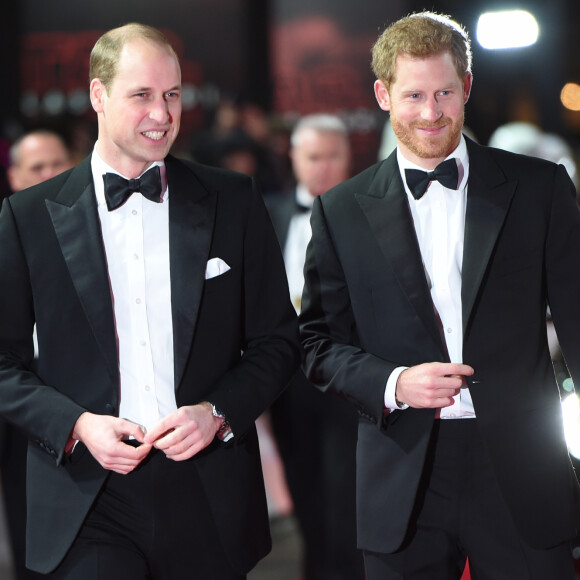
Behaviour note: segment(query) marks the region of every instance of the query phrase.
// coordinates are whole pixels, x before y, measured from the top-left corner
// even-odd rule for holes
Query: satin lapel
[[[176,389],[179,387],[190,351],[204,286],[206,266],[209,256],[213,232],[217,198],[216,194],[205,189],[190,168],[168,156],[166,163],[169,188],[169,230],[172,313],[174,344],[174,368]]]
[[[517,182],[508,179],[483,147],[477,145],[468,140],[469,162],[469,172],[462,271],[462,308],[464,341],[469,329],[469,322],[482,280],[506,216]]]
[[[446,355],[436,318],[410,210],[407,197],[400,175],[395,152],[386,159],[378,170],[367,192],[354,194],[364,213],[375,238],[383,254],[389,262],[398,281],[428,333],[433,339],[442,353],[442,361]]]
[[[112,381],[118,381],[118,362],[112,300],[99,220],[90,166],[90,157],[72,171],[70,177],[54,200],[46,200],[46,205],[74,286],[88,321],[107,364]]]

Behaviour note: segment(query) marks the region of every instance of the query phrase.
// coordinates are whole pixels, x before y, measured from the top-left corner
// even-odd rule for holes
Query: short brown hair
[[[131,23],[108,31],[99,38],[91,51],[90,60],[89,82],[98,77],[108,91],[116,75],[122,50],[126,44],[136,39],[143,39],[165,47],[177,58],[176,54],[169,40],[156,28],[138,23]]]
[[[395,80],[396,61],[398,56],[402,54],[415,58],[424,58],[446,52],[451,54],[459,77],[463,78],[471,72],[472,54],[469,36],[466,30],[448,16],[425,11],[409,15],[395,22],[385,29],[372,48],[372,68],[377,78],[382,81],[388,89]]]

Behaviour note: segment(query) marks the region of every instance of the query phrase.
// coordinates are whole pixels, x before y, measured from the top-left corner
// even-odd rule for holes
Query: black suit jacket
[[[462,273],[463,359],[476,370],[468,380],[478,424],[506,501],[524,539],[534,547],[552,546],[575,536],[573,502],[577,486],[564,440],[559,392],[553,374],[546,336],[546,307],[549,303],[566,360],[575,383],[580,382],[580,220],[573,186],[563,167],[539,160],[482,147],[468,140],[469,174]],[[387,378],[396,367],[447,359],[435,316],[405,191],[394,154],[319,198],[312,215],[313,238],[307,254],[301,328],[306,354],[306,370],[310,380],[321,388],[336,391],[353,403],[360,414],[357,465],[359,547],[388,554],[399,548],[407,528],[434,418],[434,410],[407,409],[385,415],[383,398]]]
[[[0,217],[0,413],[26,431],[31,440],[28,456],[28,566],[44,573],[54,570],[71,544],[108,473],[88,454],[76,449],[70,459],[65,456],[65,446],[78,416],[85,410],[100,414],[118,415],[119,372],[112,303],[89,158],[74,169],[6,200]],[[169,208],[170,263],[176,397],[178,407],[210,400],[225,413],[236,435],[231,445],[216,441],[192,460],[197,465],[222,542],[233,567],[245,573],[270,547],[267,515],[254,420],[273,400],[294,373],[299,360],[296,318],[289,300],[285,274],[279,248],[260,195],[250,177],[178,161],[170,156],[165,160],[170,191]],[[227,273],[205,281],[206,263],[213,257],[223,258],[231,268]],[[35,374],[30,369],[33,355],[32,330],[36,321],[40,356]]]
[[[292,219],[295,215],[304,211],[310,211],[309,209],[303,208],[297,203],[296,196],[296,188],[279,194],[272,194],[265,197],[265,202],[275,231],[282,250],[284,250],[288,234],[290,223]]]

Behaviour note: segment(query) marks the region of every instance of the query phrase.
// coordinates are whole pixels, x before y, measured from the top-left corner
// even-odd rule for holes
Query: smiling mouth
[[[167,132],[165,131],[148,131],[146,132],[142,132],[142,135],[153,140],[160,140],[165,136]]]
[[[415,125],[415,128],[421,130],[433,131],[442,129],[449,125],[450,124],[445,122],[441,122],[436,124],[423,125],[419,124]]]

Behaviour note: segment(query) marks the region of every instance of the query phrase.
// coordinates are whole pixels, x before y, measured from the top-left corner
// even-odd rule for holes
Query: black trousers
[[[167,459],[162,452],[153,450],[135,471],[127,475],[111,474],[84,523],[71,549],[57,570],[46,577],[56,580],[243,580],[245,576],[235,572],[230,567],[222,547],[193,461],[176,462]]]
[[[524,542],[516,529],[500,491],[477,427],[477,419],[436,421],[423,479],[408,535],[400,551],[393,554],[364,553],[367,580],[459,580],[468,556],[472,580],[574,580],[574,569],[570,544],[543,550],[533,549]]]

